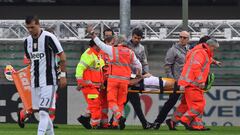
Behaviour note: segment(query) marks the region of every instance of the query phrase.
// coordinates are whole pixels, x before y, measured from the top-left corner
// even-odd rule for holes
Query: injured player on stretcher
[[[157,94],[161,94],[166,93],[164,94],[180,93],[184,93],[184,88],[179,86],[175,80],[171,78],[168,78],[156,77],[152,75],[147,74],[147,75],[140,77],[136,77],[136,75],[132,74],[131,77],[129,84],[130,87],[134,87],[134,90],[129,90],[129,92],[133,92],[148,93]],[[210,73],[207,78],[206,82],[205,83],[205,89],[204,87],[205,92],[206,92],[211,89],[215,79],[215,75],[212,73]],[[136,87],[139,90],[135,90]]]
[[[131,75],[130,84],[129,82],[130,87],[132,86],[137,87],[140,89],[138,90],[141,94],[141,92],[146,92],[146,93],[150,92],[154,92],[165,93],[166,91],[170,91],[168,92],[173,93],[179,91],[180,89],[175,80],[171,78],[167,78],[157,77],[150,75],[152,76],[148,76],[136,77],[135,75]],[[129,92],[137,91],[136,92],[138,91],[134,90],[133,90]]]

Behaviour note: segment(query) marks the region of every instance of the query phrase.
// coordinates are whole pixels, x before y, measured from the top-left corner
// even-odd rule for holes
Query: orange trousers
[[[117,82],[113,81],[109,81],[108,83],[107,90],[107,97],[109,108],[113,113],[114,117],[113,124],[114,126],[118,126],[118,119],[123,115],[124,107],[124,103],[125,103],[127,99],[128,87],[128,83]]]
[[[108,107],[107,94],[107,90],[101,90],[100,93],[101,108],[101,124],[105,127],[109,126],[108,125]]]
[[[91,87],[84,87],[82,90],[84,96],[88,106],[87,108],[90,112],[91,116],[91,125],[94,126],[100,125],[101,113],[101,103],[99,94],[99,90],[97,88]]]
[[[191,127],[197,129],[205,128],[204,127],[202,120],[202,118],[206,101],[204,97],[204,91],[197,87],[187,87],[185,88],[185,92],[182,96],[181,102],[174,113],[172,120],[176,122],[181,120],[182,122],[186,123]]]

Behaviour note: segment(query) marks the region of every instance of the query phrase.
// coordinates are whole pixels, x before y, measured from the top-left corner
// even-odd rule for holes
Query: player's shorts
[[[34,88],[32,87],[31,91],[32,99],[32,107],[34,110],[43,109],[55,108],[56,96],[55,98],[56,94],[54,93],[56,93],[58,86],[56,85],[49,85],[47,86],[40,87]]]

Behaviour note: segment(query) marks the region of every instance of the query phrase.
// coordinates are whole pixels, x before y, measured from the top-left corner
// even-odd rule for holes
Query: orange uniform
[[[195,129],[200,129],[204,128],[204,126],[202,120],[202,116],[203,114],[206,101],[204,97],[204,90],[200,88],[200,84],[206,82],[209,72],[212,61],[213,52],[211,52],[207,44],[199,44],[187,54],[186,58],[186,62],[183,68],[183,69],[182,73],[178,82],[179,85],[185,87],[185,92],[183,96],[180,104],[174,114],[173,121],[180,121]]]
[[[88,105],[88,110],[90,111],[91,115],[91,124],[94,128],[94,126],[98,126],[100,125],[101,113],[101,106],[100,95],[99,90],[100,92],[100,86],[102,85],[103,81],[102,66],[103,68],[104,62],[99,56],[99,54],[95,49],[91,48],[88,48],[82,55],[80,61],[77,66],[76,72],[76,76],[78,83],[78,84],[82,86],[82,91],[86,101]]]
[[[107,94],[107,88],[105,88],[101,90],[100,93],[101,109],[101,123],[103,127],[107,128],[109,126],[108,121],[108,109]],[[105,86],[106,86],[109,73],[109,63],[110,59],[108,55],[109,54],[107,54],[101,50],[99,54],[100,54],[100,57],[104,60],[105,64],[103,68],[103,78]]]
[[[124,103],[125,103],[127,98],[128,86],[131,73],[131,71],[130,64],[141,72],[142,66],[141,64],[132,50],[125,46],[120,44],[116,47],[111,46],[107,45],[101,41],[98,37],[94,37],[94,41],[99,48],[109,55],[110,59],[109,68],[109,74],[107,82],[108,82],[107,89],[107,97],[109,108],[113,113],[114,115],[113,127],[120,126],[120,130],[125,128],[125,122],[126,118],[122,117],[124,107]]]
[[[117,46],[119,47],[113,47],[113,51],[112,49],[113,54],[113,58],[110,62],[110,74],[109,74],[107,90],[108,91],[107,95],[109,106],[109,108],[113,111],[114,115],[114,120],[113,125],[116,126],[118,125],[118,120],[122,115],[124,108],[124,103],[126,102],[127,96],[128,86],[131,73],[130,63],[131,65],[133,58],[133,52],[128,48],[121,45]]]

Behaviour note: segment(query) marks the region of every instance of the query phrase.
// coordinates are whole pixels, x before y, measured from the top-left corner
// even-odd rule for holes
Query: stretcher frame
[[[173,93],[178,94],[182,94],[185,92],[183,91],[178,90],[176,91],[166,91],[154,90],[150,91],[140,90],[128,90],[128,92],[133,93],[137,93],[152,94],[175,94]]]

